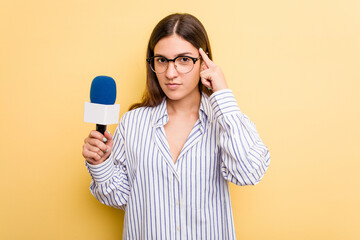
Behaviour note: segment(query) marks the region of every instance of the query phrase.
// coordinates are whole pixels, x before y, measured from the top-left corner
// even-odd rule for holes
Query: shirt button
[[[179,201],[176,201],[176,205],[179,205]]]
[[[178,231],[180,231],[180,227],[178,225],[177,230]]]

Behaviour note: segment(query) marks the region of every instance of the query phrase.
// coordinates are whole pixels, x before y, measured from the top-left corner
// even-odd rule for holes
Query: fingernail
[[[104,136],[103,141],[105,144],[107,141],[107,140]]]
[[[110,135],[110,131],[108,130],[105,131],[108,132]]]
[[[109,150],[108,148],[106,151],[106,154]]]
[[[200,46],[199,50],[203,51],[203,50]]]

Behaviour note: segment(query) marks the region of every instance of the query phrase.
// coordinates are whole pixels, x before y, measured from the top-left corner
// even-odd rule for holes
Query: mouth
[[[165,84],[169,89],[176,89],[182,84],[176,83],[169,83]]]

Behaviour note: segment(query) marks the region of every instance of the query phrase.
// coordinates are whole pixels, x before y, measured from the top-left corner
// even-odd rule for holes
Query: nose
[[[176,77],[178,74],[177,70],[176,69],[175,64],[176,63],[172,62],[169,61],[167,70],[166,71],[166,76],[168,79],[172,79]]]

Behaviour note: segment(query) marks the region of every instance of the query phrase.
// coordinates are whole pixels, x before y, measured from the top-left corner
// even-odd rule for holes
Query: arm
[[[231,90],[227,89],[216,92],[211,96],[210,101],[215,113],[217,123],[219,126],[219,151],[221,163],[221,169],[223,177],[227,180],[239,185],[256,185],[262,178],[270,163],[270,155],[268,150],[260,138],[254,125],[245,114],[241,112],[233,95]]]
[[[249,119],[246,115],[241,112],[233,95],[231,90],[228,89],[226,81],[221,69],[213,62],[209,58],[203,50],[199,48],[199,52],[203,60],[200,74],[202,83],[206,86],[214,91],[210,98],[211,105],[215,113],[217,123],[219,127],[218,133],[219,137],[219,151],[221,163],[221,168],[222,174],[226,180],[230,181],[238,185],[255,185],[260,181],[269,165],[270,161],[269,151],[260,138],[253,123]]]
[[[124,127],[121,121],[115,132],[114,137],[114,144],[112,149],[111,154],[108,159],[101,163],[96,165],[88,162],[90,161],[86,161],[86,165],[90,174],[92,178],[92,181],[90,185],[90,190],[93,195],[103,204],[117,208],[125,209],[127,202],[130,190],[126,166],[126,157],[124,143]]]

